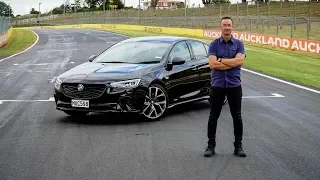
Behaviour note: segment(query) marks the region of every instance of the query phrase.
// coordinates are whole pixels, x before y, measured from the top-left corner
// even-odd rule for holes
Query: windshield
[[[169,43],[160,42],[152,41],[153,42],[150,41],[146,42],[121,42],[111,47],[97,57],[94,61],[94,62],[101,63],[131,63],[135,64],[144,63],[159,63],[161,60],[166,50],[171,44]]]

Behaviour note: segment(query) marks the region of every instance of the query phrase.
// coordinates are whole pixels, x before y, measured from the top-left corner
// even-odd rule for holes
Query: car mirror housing
[[[183,58],[179,57],[174,57],[172,60],[172,65],[180,65],[185,63],[185,60]]]
[[[174,65],[181,65],[185,63],[185,60],[183,58],[179,57],[175,57],[170,61],[172,62],[168,62],[166,66],[166,70],[171,71]]]
[[[89,62],[91,62],[98,56],[94,55],[91,55],[89,58]]]

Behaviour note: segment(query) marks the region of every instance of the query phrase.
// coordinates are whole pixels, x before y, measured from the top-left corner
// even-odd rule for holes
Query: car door
[[[198,78],[195,80],[196,82],[197,89],[200,90],[210,85],[211,79],[211,70],[209,66],[207,54],[208,54],[208,51],[209,45],[200,41],[192,40],[188,42],[190,45],[192,49],[193,54],[195,59],[193,60],[196,67],[199,74]]]
[[[193,65],[192,61],[193,57],[190,48],[186,42],[187,41],[180,41],[174,45],[169,54],[168,60],[169,62],[172,58],[177,57],[183,58],[186,62],[184,64],[178,65],[173,65],[172,69],[168,71],[167,79],[166,86],[167,84],[168,93],[171,98],[169,99],[173,100],[177,102],[187,100],[191,97],[187,95],[194,91],[194,82],[198,79],[199,73],[198,73],[196,68],[193,67]]]

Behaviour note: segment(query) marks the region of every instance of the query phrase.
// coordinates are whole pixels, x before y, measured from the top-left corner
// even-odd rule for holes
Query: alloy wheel
[[[161,88],[157,86],[151,86],[150,88],[149,86],[149,91],[146,96],[145,99],[143,109],[143,115],[149,119],[156,119],[160,117],[165,111],[167,107],[167,97],[165,91]]]

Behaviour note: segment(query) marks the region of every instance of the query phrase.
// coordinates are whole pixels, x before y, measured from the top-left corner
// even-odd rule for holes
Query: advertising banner
[[[260,34],[243,32],[233,32],[233,37],[240,40],[244,42],[255,43],[255,44],[268,45],[275,47],[283,48],[298,51],[308,52],[320,54],[320,41],[306,40],[294,38],[289,38],[264,34]],[[221,37],[221,31],[207,30],[203,30],[203,37],[216,39],[215,38]]]

